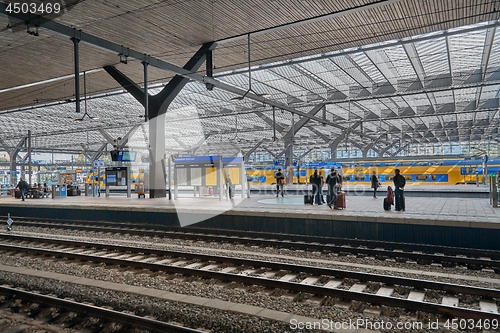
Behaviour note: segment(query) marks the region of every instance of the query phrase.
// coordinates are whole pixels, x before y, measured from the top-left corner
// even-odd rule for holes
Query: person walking
[[[328,188],[327,204],[330,209],[333,209],[333,206],[335,206],[337,198],[337,189],[339,181],[339,176],[335,168],[332,168],[330,173],[327,177],[326,181]]]
[[[315,199],[315,203],[318,205],[322,205],[321,194],[321,185],[322,181],[317,169],[314,169],[314,173],[310,176],[310,183],[312,184],[313,190],[313,195]]]
[[[395,210],[398,211],[405,211],[405,206],[404,189],[406,182],[405,178],[400,174],[400,170],[399,169],[395,169],[395,177],[394,175],[393,180],[395,187]]]
[[[25,196],[27,192],[29,189],[29,184],[23,179],[25,178],[21,178],[16,187],[16,189],[19,188],[21,195],[22,201],[25,201]]]
[[[281,190],[281,196],[284,197],[284,181],[285,177],[283,173],[281,168],[278,168],[278,170],[275,175],[276,180],[277,192],[276,197],[278,197]]]
[[[373,188],[373,198],[377,198],[376,195],[377,190],[380,184],[378,178],[376,174],[376,171],[373,171],[373,172],[370,179],[371,179],[371,188]]]

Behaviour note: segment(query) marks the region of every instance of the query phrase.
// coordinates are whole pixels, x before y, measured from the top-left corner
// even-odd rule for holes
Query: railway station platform
[[[407,197],[442,197],[465,198],[489,198],[489,185],[481,183],[477,185],[473,184],[463,185],[434,185],[412,184],[406,184],[405,191]],[[350,196],[372,196],[374,190],[366,185],[355,185],[347,184],[343,186],[343,190]],[[285,191],[290,195],[301,195],[311,190],[311,185],[299,184],[285,185]],[[262,185],[256,186],[252,185],[250,189],[252,194],[271,194],[276,192],[276,185]],[[380,189],[376,192],[384,196],[386,195],[386,190],[389,183],[384,183]],[[326,186],[324,190],[326,194]]]
[[[347,210],[332,210],[326,205],[304,205],[302,196],[287,195],[283,198],[272,195],[252,195],[251,199],[237,197],[231,200],[219,200],[213,197],[193,197],[185,194],[177,200],[168,200],[168,198],[140,199],[135,196],[128,198],[122,194],[108,197],[71,197],[55,199],[50,198],[21,200],[10,197],[0,198],[0,216],[6,217],[9,213],[14,221],[14,231],[16,217],[73,220],[102,220],[114,222],[127,222],[141,224],[160,224],[187,227],[191,226],[213,228],[312,235],[318,236],[369,239],[386,241],[422,243],[450,246],[482,248],[500,250],[500,209],[491,206],[486,198],[415,197],[406,196],[406,212],[383,211],[383,202],[384,193],[380,193],[377,199],[367,196],[347,195]]]

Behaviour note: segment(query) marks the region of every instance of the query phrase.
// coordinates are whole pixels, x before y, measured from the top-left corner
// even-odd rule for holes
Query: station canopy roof
[[[41,26],[35,37],[36,26],[5,15],[0,16],[0,144],[8,151],[17,146],[31,130],[34,150],[54,150],[93,153],[118,138],[127,139],[130,149],[148,149],[149,129],[144,117],[144,107],[120,87],[102,67],[112,65],[142,87],[144,78],[142,61],[124,56],[134,50],[181,68],[203,44],[212,41],[219,42],[213,53],[215,80],[221,84],[209,91],[203,82],[194,80],[188,83],[171,104],[166,115],[166,153],[224,154],[229,155],[253,150],[279,154],[284,150],[288,136],[295,131],[294,149],[299,155],[313,149],[333,147],[347,142],[350,146],[382,152],[418,143],[431,145],[499,140],[500,39],[497,33],[500,5],[497,0],[321,1],[289,0],[243,1],[65,1],[61,1],[66,12],[52,20],[61,26],[73,28],[116,45],[123,45],[122,56],[86,42],[80,42],[81,113],[75,113],[73,43],[59,31]],[[158,93],[175,73],[148,65],[150,94]],[[240,92],[228,91],[227,86],[238,87]]]

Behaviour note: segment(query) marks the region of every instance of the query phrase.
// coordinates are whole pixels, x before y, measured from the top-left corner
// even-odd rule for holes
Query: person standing
[[[21,178],[16,187],[17,188],[19,188],[21,195],[22,201],[25,201],[25,196],[27,192],[29,189],[29,184],[23,179],[25,178]]]
[[[232,181],[228,173],[226,180],[227,196],[228,194],[229,199],[232,199],[234,195],[233,190],[233,186]]]
[[[276,197],[278,197],[281,190],[281,196],[284,197],[284,181],[285,177],[283,173],[281,168],[278,168],[278,170],[275,175],[276,180],[277,192]]]
[[[387,194],[385,198],[384,199],[383,206],[384,210],[388,211],[391,210],[391,206],[394,205],[394,194],[393,190],[391,186],[388,186],[387,189]]]
[[[379,182],[378,178],[376,174],[376,170],[375,172],[374,170],[371,176],[371,188],[373,188],[373,198],[377,198],[376,195],[376,193],[380,183]]]
[[[318,205],[322,205],[321,194],[321,185],[322,181],[317,169],[314,169],[314,173],[310,176],[310,183],[312,184],[313,190],[313,195],[315,199],[315,203]]]
[[[405,211],[405,206],[404,189],[406,182],[405,178],[400,174],[400,170],[399,169],[395,169],[395,177],[394,175],[393,180],[395,187],[395,210],[398,211]]]
[[[500,201],[500,169],[497,173],[496,178],[497,176],[497,189],[498,195],[497,199],[499,203]]]
[[[337,198],[337,189],[339,181],[339,176],[337,172],[334,168],[332,168],[330,173],[327,177],[326,182],[328,187],[328,191],[327,202],[329,208],[332,209],[336,202]]]
[[[323,191],[323,187],[325,183],[325,177],[324,179],[323,175],[321,171],[319,172],[320,180],[320,187],[319,187],[321,202],[322,204],[327,202],[324,199]]]

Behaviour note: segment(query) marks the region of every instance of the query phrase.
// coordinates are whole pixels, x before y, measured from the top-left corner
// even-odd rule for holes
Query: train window
[[[392,181],[394,177],[395,176],[387,176],[385,177],[386,181]]]
[[[350,176],[343,176],[342,179],[343,177],[343,181],[350,181]]]
[[[365,181],[365,176],[363,175],[355,175],[354,178],[355,181]]]
[[[423,181],[428,179],[428,175],[417,175],[416,178],[417,182],[418,180]]]
[[[438,180],[437,179],[437,176],[435,175],[431,175],[431,179],[434,181]]]
[[[414,178],[410,175],[406,175],[404,176],[407,181],[412,181],[413,179]]]

